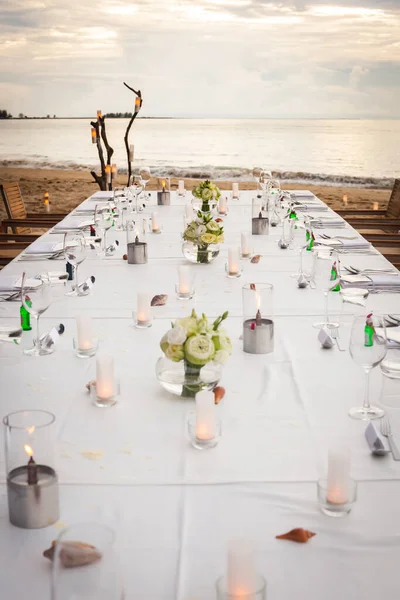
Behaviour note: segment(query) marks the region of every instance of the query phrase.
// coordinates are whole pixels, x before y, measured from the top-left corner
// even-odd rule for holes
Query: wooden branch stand
[[[132,170],[133,154],[134,153],[130,151],[129,138],[130,129],[140,110],[143,102],[141,92],[140,90],[137,91],[135,90],[124,82],[123,82],[126,87],[135,94],[135,107],[133,115],[130,120],[125,133],[124,139],[127,157],[128,167],[128,173],[127,186],[131,185]]]
[[[95,181],[99,186],[102,191],[113,190],[113,176],[111,164],[111,159],[114,152],[113,148],[109,145],[107,137],[105,122],[105,117],[98,111],[97,121],[91,121],[92,133],[92,140],[95,140],[100,161],[101,171],[101,175],[99,175],[94,171],[90,172]],[[102,145],[103,141],[107,155],[107,162],[105,162],[104,153]]]

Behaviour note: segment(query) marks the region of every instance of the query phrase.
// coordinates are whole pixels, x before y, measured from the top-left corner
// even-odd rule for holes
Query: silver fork
[[[388,439],[389,446],[392,453],[393,459],[396,461],[400,461],[400,452],[396,445],[394,441],[390,423],[389,418],[385,416],[380,421],[380,426],[381,434]]]

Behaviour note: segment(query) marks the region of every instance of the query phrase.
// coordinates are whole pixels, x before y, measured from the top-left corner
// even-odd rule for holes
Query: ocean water
[[[130,142],[135,144],[135,167],[145,165],[150,167],[153,174],[220,179],[250,180],[253,166],[260,166],[273,171],[283,181],[323,183],[334,185],[342,184],[369,187],[391,187],[394,177],[400,177],[400,120],[217,119],[137,119],[131,129]],[[42,119],[38,120],[0,120],[0,165],[84,170],[99,166],[96,145],[91,144],[90,119]],[[126,158],[123,139],[128,119],[107,119],[108,140],[115,151],[113,158],[120,171],[126,171]]]

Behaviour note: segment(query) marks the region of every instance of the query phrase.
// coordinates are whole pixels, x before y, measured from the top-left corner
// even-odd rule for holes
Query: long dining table
[[[186,263],[181,250],[185,199],[172,192],[170,206],[157,206],[154,192],[143,213],[147,218],[156,209],[163,228],[161,235],[146,233],[148,264],[131,266],[122,256],[126,251],[126,233],[111,229],[107,241],[120,241],[115,254],[107,258],[90,257],[80,266],[80,280],[93,274],[97,279],[88,296],[66,297],[63,285],[55,286],[53,303],[40,319],[42,332],[61,322],[66,326],[53,354],[34,358],[21,352],[32,343],[30,332],[24,332],[20,345],[0,343],[1,417],[18,410],[41,409],[55,413],[55,448],[61,507],[60,522],[40,530],[19,529],[10,524],[8,516],[3,431],[0,442],[0,596],[2,600],[44,600],[50,597],[50,563],[41,555],[64,527],[81,522],[105,522],[115,528],[126,599],[209,600],[216,597],[215,580],[226,571],[227,545],[232,538],[246,538],[254,545],[257,571],[267,579],[267,600],[398,599],[400,588],[396,570],[400,563],[400,464],[390,456],[373,457],[364,436],[367,423],[349,419],[348,409],[363,403],[364,371],[352,361],[348,347],[353,316],[367,309],[379,313],[399,313],[399,293],[369,294],[366,308],[342,301],[340,293],[330,293],[330,312],[340,320],[340,343],[345,351],[322,349],[313,323],[323,316],[324,300],[322,290],[300,287],[292,276],[299,267],[298,251],[278,247],[281,229],[270,228],[269,236],[250,236],[252,251],[262,256],[258,264],[242,261],[243,275],[235,280],[226,276],[227,247],[240,244],[240,232],[251,231],[252,191],[243,191],[235,201],[227,191],[229,211],[224,220],[225,242],[213,264],[192,264],[196,290],[193,300],[178,300],[175,293],[178,266]],[[160,386],[155,375],[156,361],[162,354],[158,343],[174,319],[188,315],[193,308],[213,319],[228,309],[226,328],[233,342],[233,352],[220,380],[227,393],[217,408],[222,424],[222,435],[217,447],[199,452],[189,442],[187,430],[187,415],[194,410],[194,401],[171,395]],[[101,351],[113,355],[121,389],[118,404],[104,410],[91,403],[86,384],[95,377],[96,358],[79,359],[72,350],[76,315],[92,315]],[[242,285],[253,282],[268,282],[274,285],[275,350],[269,355],[244,354],[242,347]],[[358,497],[351,513],[342,519],[332,519],[319,512],[316,481],[326,475],[328,449],[339,444],[351,449],[351,474],[358,483]],[[383,376],[378,366],[371,375],[371,399],[388,410],[395,435],[400,435],[400,382]],[[22,254],[1,271],[0,284],[5,277],[34,276],[44,271],[65,270],[65,260],[25,259]],[[138,292],[169,295],[166,305],[152,308],[153,322],[149,329],[135,329],[132,316]],[[342,262],[359,268],[391,266],[376,249],[342,255]],[[305,545],[279,540],[274,537],[299,526],[318,534]],[[20,302],[0,302],[0,324],[18,323]],[[94,194],[77,209],[87,210],[104,200],[104,194]],[[358,235],[349,225],[344,229],[321,229],[330,235]],[[38,241],[63,241],[63,235],[53,228]],[[87,217],[73,211],[69,219],[78,224]],[[314,216],[336,215],[329,209]],[[298,196],[299,201],[309,201],[311,196]]]

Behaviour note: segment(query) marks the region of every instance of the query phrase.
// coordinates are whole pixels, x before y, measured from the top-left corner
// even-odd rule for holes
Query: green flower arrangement
[[[221,365],[226,363],[232,351],[232,343],[225,330],[219,326],[228,316],[228,310],[211,324],[205,314],[198,318],[194,309],[189,317],[176,320],[169,331],[163,336],[160,342],[161,349],[167,358],[175,362],[184,361],[185,373],[185,382],[181,395],[187,397],[193,397],[204,387],[199,381],[201,368],[211,361]]]
[[[183,234],[183,239],[198,246],[197,262],[204,263],[208,263],[209,261],[207,250],[210,244],[215,244],[224,242],[224,231],[220,224],[215,221],[210,214],[205,214],[198,210],[197,218],[190,222],[187,226]]]
[[[221,195],[219,188],[213,183],[209,180],[206,180],[197,186],[192,190],[192,195],[202,201],[201,212],[210,212],[210,200],[215,199],[216,202]]]

